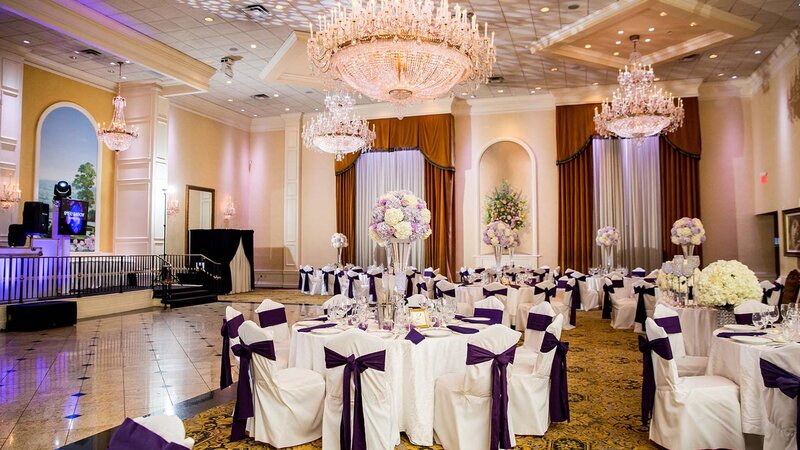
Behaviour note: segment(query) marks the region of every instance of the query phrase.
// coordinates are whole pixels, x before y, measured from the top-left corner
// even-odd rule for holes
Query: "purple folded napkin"
[[[759,336],[767,334],[768,333],[762,332],[722,332],[716,335],[719,337],[725,338],[729,338],[735,336]]]
[[[405,339],[410,341],[414,344],[416,345],[423,341],[425,338],[425,336],[415,329],[411,329],[406,336]]]
[[[324,323],[324,324],[312,326],[310,327],[299,329],[298,332],[309,332],[315,329],[327,328],[334,327],[338,324],[334,323]]]
[[[454,318],[458,320],[461,320],[467,316],[464,316],[459,314],[455,314]]]
[[[474,334],[479,332],[479,330],[472,328],[458,326],[452,325],[448,325],[447,328],[458,333],[463,334]]]
[[[479,318],[465,317],[461,316],[463,317],[457,319],[467,323],[482,324],[487,324],[491,322],[485,318]]]

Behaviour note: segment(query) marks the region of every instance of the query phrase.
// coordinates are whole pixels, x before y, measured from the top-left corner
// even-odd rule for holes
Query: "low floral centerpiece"
[[[675,221],[671,230],[671,242],[676,245],[680,245],[685,258],[693,255],[695,246],[701,245],[706,239],[705,231],[702,222],[697,218],[692,218],[684,217]]]
[[[753,271],[739,261],[731,260],[720,260],[710,264],[702,270],[695,284],[695,295],[698,305],[718,308],[728,311],[748,300],[760,300],[762,293],[758,280]],[[720,323],[732,322],[733,316],[725,320]]]
[[[517,245],[518,236],[511,226],[501,221],[492,221],[483,229],[483,242],[493,247],[495,260],[497,267],[501,267],[502,249]]]
[[[431,213],[424,200],[419,198],[410,191],[406,190],[389,191],[381,196],[372,210],[371,223],[369,229],[369,237],[379,244],[390,245],[393,254],[392,265],[395,275],[403,272],[408,265],[412,242],[422,239],[427,239],[432,234],[431,225]]]
[[[596,244],[601,247],[603,254],[603,264],[607,272],[611,271],[613,267],[613,257],[614,253],[612,247],[616,246],[619,244],[621,237],[619,230],[612,226],[605,226],[597,230],[596,240]]]
[[[342,266],[342,248],[348,247],[349,243],[347,237],[342,233],[336,233],[332,234],[331,241],[331,246],[337,250],[337,265]]]

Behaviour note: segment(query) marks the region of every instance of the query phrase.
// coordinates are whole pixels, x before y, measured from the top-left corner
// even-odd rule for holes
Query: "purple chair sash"
[[[570,319],[570,324],[574,326],[576,325],[576,315],[578,307],[582,304],[581,292],[580,287],[580,281],[576,280],[576,283],[572,291],[571,303],[571,307],[572,313]]]
[[[335,272],[332,270],[322,270],[322,278],[325,289],[327,291],[329,284],[329,277]]]
[[[435,298],[440,299],[444,297],[442,296],[455,297],[456,295],[456,290],[455,288],[447,290],[442,290],[437,286],[439,285],[435,285],[434,288]]]
[[[556,288],[561,289],[565,289],[570,286],[568,282],[568,280],[558,280],[556,287]]]
[[[682,330],[679,317],[677,316],[666,316],[668,317],[655,318],[654,320],[656,324],[664,329],[667,334],[671,334],[682,333]]]
[[[526,328],[531,330],[538,331],[545,331],[548,326],[552,323],[553,317],[545,314],[532,313],[528,313],[527,320]]]
[[[405,298],[407,298],[414,294],[413,293],[414,283],[413,283],[415,276],[416,278],[416,273],[412,273],[411,275],[406,275],[406,279]]]
[[[744,313],[740,314],[734,314],[735,320],[737,324],[746,325],[751,325],[753,324],[752,313]]]
[[[517,273],[515,272],[506,272],[505,275],[510,278],[511,282],[515,282],[517,278]]]
[[[230,440],[232,442],[240,440],[246,437],[246,427],[247,419],[254,416],[253,398],[250,380],[250,365],[253,354],[259,355],[274,361],[276,359],[274,345],[273,341],[259,341],[248,345],[240,344],[233,347],[234,354],[240,358],[240,374],[237,389],[237,397],[235,405]]]
[[[603,287],[604,294],[602,314],[602,319],[611,319],[612,304],[611,299],[611,295],[615,289],[613,285],[608,285],[604,284]]]
[[[484,272],[487,269],[483,268],[477,268],[473,271],[477,274],[480,274]]]
[[[347,294],[348,298],[354,298],[354,281],[359,280],[361,276],[357,275],[353,276],[347,275],[347,277],[349,281]]]
[[[377,293],[376,289],[375,278],[379,278],[382,279],[383,275],[382,273],[374,274],[369,274],[368,272],[367,276],[369,280],[369,294],[374,301],[377,301]]]
[[[569,347],[568,342],[562,342],[551,333],[545,332],[540,349],[543,354],[555,349],[555,352],[550,375],[551,380],[550,393],[550,418],[552,422],[559,422],[570,421],[567,375],[567,364],[566,357]]]
[[[612,285],[615,289],[618,288],[624,288],[624,279],[611,279],[612,283]]]
[[[343,366],[342,407],[342,418],[340,426],[340,450],[366,450],[365,420],[362,401],[361,382],[361,374],[368,369],[377,370],[383,372],[385,368],[385,350],[363,355],[357,358],[353,355],[345,357],[326,347],[324,348],[326,368],[330,369]],[[354,410],[352,416],[353,421],[351,434],[351,410],[350,390],[351,376],[353,380]]]
[[[435,277],[435,272],[432,270],[424,270],[423,276],[428,278],[432,278]]]
[[[146,427],[127,417],[114,433],[108,446],[108,450],[138,450],[142,449],[153,450],[189,450],[185,447],[173,442],[168,442],[160,436]]]
[[[222,327],[220,333],[222,337],[222,352],[220,374],[220,389],[223,389],[233,384],[231,371],[230,350],[230,339],[238,337],[238,328],[244,323],[244,319],[243,315],[236,315],[230,322],[225,319],[223,319]]]
[[[770,388],[777,388],[788,397],[797,400],[798,406],[796,413],[796,430],[800,430],[800,376],[792,373],[764,359],[760,359],[760,368],[765,387]],[[796,434],[796,447],[800,449],[800,436]]]
[[[647,318],[647,313],[645,303],[645,295],[655,296],[655,287],[646,288],[643,286],[634,286],[634,292],[637,296],[637,306],[635,316],[635,322],[641,324],[643,327]]]
[[[469,271],[467,270],[463,271],[460,271],[459,274],[461,278],[461,282],[463,283],[466,282],[469,276]]]
[[[652,356],[651,351],[663,358],[668,360],[672,360],[673,356],[670,344],[668,338],[662,338],[649,341],[643,336],[639,336],[639,350],[643,355],[642,389],[641,406],[641,420],[644,427],[648,426],[652,413],[656,388]]]
[[[491,413],[490,450],[505,449],[511,448],[511,434],[508,424],[508,365],[513,364],[516,350],[516,344],[501,353],[496,355],[490,351],[468,343],[466,365],[474,365],[491,361],[492,400]]]
[[[544,294],[545,296],[545,302],[546,302],[550,303],[552,298],[555,298],[556,292],[556,288],[554,287],[550,289],[541,288],[536,286],[534,286],[534,295]]]
[[[360,274],[363,273],[364,273],[364,269],[360,267],[355,267],[351,268],[352,271]]]
[[[629,273],[630,278],[631,277],[636,277],[641,278],[645,276],[647,271],[641,270],[642,271],[634,270]]]
[[[486,308],[474,308],[473,317],[482,317],[487,318],[491,320],[491,324],[501,324],[503,317],[503,312],[502,310]]]
[[[301,268],[299,271],[298,288],[302,292],[306,292],[310,290],[310,277],[313,272],[313,269],[307,271]]]
[[[427,283],[423,281],[424,282],[421,282],[417,283],[417,294],[421,294],[424,292],[422,291],[427,292]]]
[[[507,296],[508,294],[508,289],[506,288],[495,290],[491,290],[484,288],[483,287],[482,291],[484,298],[486,298],[490,296],[498,295]]]
[[[344,276],[345,276],[344,271],[334,275],[334,295],[338,295],[341,294],[341,287],[340,278]]]
[[[273,326],[278,325],[283,323],[287,323],[287,320],[285,312],[285,308],[281,307],[270,310],[262,311],[257,313],[261,329],[264,328]]]

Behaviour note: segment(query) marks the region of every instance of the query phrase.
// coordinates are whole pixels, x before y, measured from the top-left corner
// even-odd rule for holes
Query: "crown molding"
[[[466,101],[471,116],[477,116],[497,114],[538,111],[553,110],[555,109],[556,104],[552,95],[546,93],[539,94],[516,96],[485,98],[470,99]]]
[[[768,81],[772,74],[778,71],[797,57],[800,52],[800,27],[797,27],[790,33],[772,53],[753,73],[749,78],[750,90],[755,93],[758,90],[762,90],[768,85]]]
[[[263,117],[252,119],[249,131],[252,133],[263,132],[284,131],[285,125],[284,119],[280,116],[270,116],[266,117]]]
[[[555,89],[550,92],[555,98],[555,105],[568,105],[594,103],[600,103],[610,97],[612,93],[617,87],[617,85],[604,85],[600,86],[590,86],[574,88]],[[659,87],[677,97],[694,97],[698,96],[698,90],[703,81],[700,77],[695,79],[675,80],[658,82],[654,83]]]
[[[729,98],[746,98],[751,96],[752,92],[750,80],[746,79],[737,79],[718,82],[707,82],[700,85],[698,97],[700,101],[707,100],[713,100]]]
[[[154,39],[128,27],[82,4],[76,0],[0,0],[0,8],[7,10],[59,32],[66,34],[104,51],[130,60],[140,65],[190,86],[196,92],[206,92],[209,87],[209,80],[215,72],[214,68]]]
[[[185,95],[183,96],[170,98],[170,104],[184,110],[235,128],[241,130],[251,132],[251,118],[241,114],[230,110],[193,95]]]

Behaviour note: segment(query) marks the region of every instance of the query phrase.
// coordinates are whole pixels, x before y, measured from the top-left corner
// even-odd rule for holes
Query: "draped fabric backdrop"
[[[425,265],[441,269],[441,273],[452,278],[455,272],[454,173],[454,120],[451,114],[409,117],[399,120],[394,118],[371,120],[370,125],[375,127],[376,137],[373,151],[415,148],[419,150],[425,159],[424,168],[424,197],[432,214],[432,236],[425,241]],[[338,231],[345,233],[351,241],[355,235],[356,176],[355,163],[361,153],[350,155],[340,162],[335,162],[336,179],[337,223]],[[354,242],[347,251],[347,261],[351,261],[354,254]]]
[[[617,227],[621,234],[621,245],[615,250],[615,265],[631,268],[642,267],[648,270],[660,267],[662,260],[662,233],[659,158],[659,137],[651,137],[644,139],[638,148],[632,140],[622,139],[594,139],[594,228],[598,229],[604,226],[611,225]],[[601,251],[594,251],[593,266],[599,266],[603,264]]]
[[[594,223],[594,166],[592,138],[595,132],[593,120],[594,110],[598,104],[556,106],[557,160],[559,176],[559,229],[558,234],[559,264],[563,267],[586,272],[592,263],[592,252],[596,249],[594,241],[596,230]],[[681,251],[679,247],[670,242],[669,231],[674,221],[682,217],[699,217],[699,164],[701,145],[698,101],[696,97],[683,98],[685,113],[684,125],[675,132],[659,137],[659,172],[660,193],[662,260],[668,260]],[[659,221],[657,217],[644,217],[641,219]],[[696,254],[701,254],[698,247]]]
[[[409,149],[408,151],[372,152],[362,154],[356,162],[356,177],[359,181],[359,188],[356,193],[355,234],[355,253],[354,262],[365,267],[373,263],[380,265],[385,263],[385,251],[379,251],[380,259],[375,259],[377,245],[369,236],[368,230],[371,219],[371,214],[373,207],[381,195],[392,190],[409,190],[424,199],[424,159],[421,153],[416,149]],[[424,244],[419,241],[414,244],[411,256],[410,264],[421,269],[425,261],[424,256]]]

